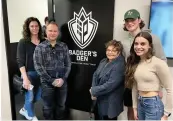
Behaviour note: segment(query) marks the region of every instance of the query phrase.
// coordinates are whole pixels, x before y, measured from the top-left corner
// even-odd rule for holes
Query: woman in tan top
[[[125,36],[125,38],[122,38],[121,41],[123,45],[125,53],[125,57],[127,60],[127,58],[130,54],[130,48],[136,35],[140,32],[142,31],[146,31],[150,33],[151,33],[153,40],[153,50],[155,51],[154,55],[159,58],[165,61],[167,61],[161,42],[161,41],[157,36],[152,34],[151,31],[152,30],[144,29],[145,25],[145,23],[141,17],[141,16],[138,10],[134,9],[131,9],[127,11],[126,12],[124,15],[124,31],[128,31],[128,36]],[[128,120],[134,120],[132,104],[132,90],[128,88],[125,88],[124,95],[124,104],[127,108],[127,114]],[[162,91],[160,90],[159,96],[162,97]]]
[[[132,93],[133,105],[134,115],[135,119],[144,120],[167,120],[171,113],[172,109],[172,79],[169,68],[165,61],[162,60],[153,55],[153,49],[152,36],[147,32],[141,32],[136,35],[136,36],[132,44],[130,51],[130,55],[127,60],[126,77],[126,83],[125,83],[128,88],[132,88]],[[166,105],[164,106],[161,100],[158,95],[158,93],[161,87],[161,85],[165,88],[167,93],[166,98]]]

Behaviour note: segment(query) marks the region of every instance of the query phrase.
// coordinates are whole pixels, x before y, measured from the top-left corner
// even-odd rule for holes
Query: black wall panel
[[[52,6],[49,2],[49,10],[55,10],[54,17],[55,21],[58,23],[60,31],[61,31],[61,41],[65,42],[68,46],[70,51],[71,51],[72,67],[70,75],[68,79],[68,94],[67,105],[71,108],[72,108],[85,111],[89,111],[90,109],[91,101],[90,97],[89,90],[91,86],[92,78],[93,73],[97,67],[97,66],[102,58],[105,57],[105,43],[113,38],[113,32],[114,10],[114,1],[116,0],[108,0],[110,1],[104,0],[54,0],[55,8],[51,9]],[[94,37],[92,41],[87,47],[82,49],[78,46],[75,43],[70,34],[68,27],[68,22],[73,18],[74,14],[74,12],[78,14],[82,7],[84,8],[86,13],[88,14],[88,13],[92,12],[92,18],[98,22],[98,28]],[[77,56],[78,52],[85,52],[83,51],[88,51],[85,53],[92,53],[94,54],[90,56],[90,54],[85,56]],[[52,15],[52,11],[49,11],[50,18]],[[80,59],[83,58],[84,60]]]

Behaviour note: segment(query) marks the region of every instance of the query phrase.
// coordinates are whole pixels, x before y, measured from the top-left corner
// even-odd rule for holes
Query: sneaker
[[[29,116],[28,115],[27,110],[26,110],[23,108],[21,108],[19,112],[19,113],[25,117],[26,119],[31,120],[34,118]],[[37,120],[38,120],[38,119],[37,118]]]
[[[32,121],[38,121],[38,119],[35,115],[33,118],[32,116]]]

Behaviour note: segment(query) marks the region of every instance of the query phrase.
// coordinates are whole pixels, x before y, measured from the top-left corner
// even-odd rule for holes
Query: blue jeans
[[[43,84],[42,82],[42,91],[43,107],[43,113],[45,120],[63,120],[65,117],[65,105],[67,94],[67,86],[66,82],[65,82],[62,87],[54,87],[50,85],[46,84]]]
[[[147,97],[138,96],[138,116],[139,120],[161,120],[161,118],[164,114],[164,107],[163,103],[160,98],[159,96]]]
[[[36,84],[31,82],[37,81],[40,81],[40,79],[36,71],[28,71],[27,73],[29,80],[30,80],[32,85],[34,86],[33,90],[27,90],[25,93],[25,100],[24,107],[27,111],[28,112],[28,116],[33,117],[35,116],[34,111],[34,103],[39,100],[41,99],[41,87],[37,85],[33,85]]]

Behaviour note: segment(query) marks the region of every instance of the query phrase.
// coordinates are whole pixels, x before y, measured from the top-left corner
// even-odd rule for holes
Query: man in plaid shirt
[[[65,105],[67,93],[67,79],[71,69],[71,62],[69,53],[68,48],[66,44],[57,40],[58,34],[59,36],[58,25],[54,22],[50,22],[47,27],[46,30],[47,36],[47,40],[46,40],[37,46],[34,53],[34,65],[37,72],[40,76],[41,80],[42,92],[42,97],[44,106],[43,107],[43,114],[45,118],[45,120],[56,120],[63,119],[64,117]]]

